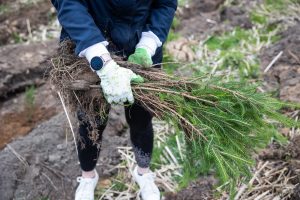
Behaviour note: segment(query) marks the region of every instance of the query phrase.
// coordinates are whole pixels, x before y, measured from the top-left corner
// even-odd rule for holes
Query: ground
[[[54,20],[55,14],[48,1],[38,1],[15,3],[3,0],[0,4],[0,125],[0,161],[0,170],[4,172],[0,174],[0,199],[73,199],[74,190],[77,184],[75,177],[80,174],[80,170],[70,129],[57,95],[51,90],[51,86],[44,75],[49,65],[49,59],[56,49],[57,43],[57,32]],[[251,30],[253,26],[249,11],[257,1],[241,1],[242,3],[227,5],[228,1],[220,0],[205,1],[191,1],[189,5],[178,10],[177,16],[180,22],[174,29],[181,37],[185,38],[182,46],[174,48],[186,53],[181,57],[190,59],[193,44],[206,39],[211,35],[233,30],[237,26]],[[262,48],[259,52],[261,79],[263,83],[262,90],[271,92],[280,99],[295,102],[300,102],[300,36],[300,24],[293,24],[280,33],[281,37],[271,45]],[[282,172],[282,177],[292,178],[286,185],[273,188],[273,194],[278,195],[284,191],[291,190],[289,199],[300,199],[300,164],[299,131],[282,128],[282,132],[291,141],[286,145],[272,144],[257,156],[257,165],[254,170],[262,170],[257,179],[241,196],[245,195],[249,198],[255,194],[263,182],[265,188],[269,187],[265,181],[276,179],[281,183],[286,183],[277,175],[267,178],[269,168],[278,167]],[[109,124],[104,134],[103,147],[97,168],[101,178],[99,188],[106,186],[118,172],[115,166],[123,160],[116,147],[130,146],[128,135],[128,128],[125,122],[123,109],[117,106],[111,111]],[[190,199],[188,200],[215,199],[215,187],[216,179],[211,176],[205,176],[191,182],[187,188],[180,191],[167,192],[164,199],[173,200]],[[262,73],[270,63],[282,51],[282,55],[266,73]],[[285,111],[292,116],[297,118],[299,111]],[[192,60],[197,59],[198,54],[193,51]],[[76,130],[76,120],[72,118],[73,125]],[[262,193],[267,193],[268,189],[262,189]],[[268,199],[266,195],[257,199]],[[46,26],[47,31],[43,32]]]

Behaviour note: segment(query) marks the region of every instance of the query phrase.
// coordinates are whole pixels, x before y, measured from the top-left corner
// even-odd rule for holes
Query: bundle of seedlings
[[[214,78],[209,76],[187,78],[168,75],[159,69],[146,68],[127,62],[115,56],[115,61],[122,67],[128,68],[145,79],[145,83],[133,84],[132,88],[136,102],[146,108],[156,117],[170,122],[179,129],[186,139],[186,158],[192,167],[204,172],[212,171],[219,176],[220,183],[232,189],[236,186],[236,182],[242,178],[251,176],[250,167],[254,162],[252,156],[256,149],[264,146],[273,138],[279,136],[276,127],[280,125],[293,126],[293,122],[278,112],[285,104],[265,94],[257,92],[257,85],[232,81],[224,82],[221,77]],[[74,111],[80,109],[85,112],[88,120],[92,121],[96,117],[106,117],[109,106],[102,94],[98,76],[91,70],[88,63],[85,59],[77,57],[74,53],[74,44],[69,41],[62,43],[57,55],[52,58],[52,67],[50,74],[52,84],[59,90],[70,109]]]

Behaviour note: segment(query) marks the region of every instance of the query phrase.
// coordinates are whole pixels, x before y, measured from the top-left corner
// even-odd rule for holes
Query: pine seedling
[[[292,126],[297,124],[280,113],[280,109],[286,106],[291,106],[271,97],[267,94],[257,92],[258,85],[240,81],[232,81],[224,82],[221,77],[204,76],[191,78],[177,77],[171,76],[158,69],[150,68],[146,69],[134,64],[122,61],[116,57],[115,60],[122,66],[128,68],[145,79],[144,83],[132,85],[135,101],[148,110],[157,118],[170,122],[180,130],[186,141],[186,152],[187,163],[199,171],[214,171],[218,177],[220,184],[225,185],[224,189],[230,190],[233,194],[237,182],[250,176],[250,168],[254,163],[252,156],[257,149],[265,146],[273,137],[277,137],[278,133],[276,127],[280,125]],[[69,106],[74,109],[79,105],[93,120],[94,116],[94,107],[100,105],[104,108],[109,106],[100,91],[99,78],[92,82],[94,74],[90,69],[86,60],[76,57],[74,53],[74,46],[64,43],[58,56],[52,59],[53,67],[51,73],[52,83],[60,90]]]

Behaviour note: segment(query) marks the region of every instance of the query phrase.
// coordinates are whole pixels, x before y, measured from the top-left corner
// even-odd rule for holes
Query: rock
[[[109,126],[105,129],[109,129],[106,131],[110,134],[118,135],[119,136],[123,134],[127,127],[127,124],[125,118],[125,112],[123,106],[112,106],[109,115],[109,120],[108,122]]]
[[[49,120],[36,127],[32,132],[25,136],[15,140],[9,145],[17,154],[25,159],[29,166],[25,166],[8,147],[0,151],[0,170],[6,173],[0,173],[0,199],[22,199],[25,195],[27,199],[40,199],[42,198],[70,200],[74,198],[75,189],[77,185],[76,178],[80,173],[80,168],[72,136],[68,135],[68,141],[66,141],[66,133],[69,134],[69,129],[64,112],[60,113]],[[113,127],[115,123],[125,123],[123,108],[119,107],[113,111],[114,119],[109,118],[109,123],[103,135],[102,149],[100,155],[97,166],[97,170],[100,176],[111,176],[117,173],[116,169],[112,170],[120,161],[120,156],[116,147],[121,146],[129,146],[128,132],[126,126],[122,128],[122,133],[127,133],[120,135],[119,130]]]
[[[67,144],[65,143],[61,144],[58,144],[57,147],[58,150],[63,150],[67,148]]]
[[[60,160],[61,159],[61,155],[57,154],[52,154],[54,155],[49,155],[48,161],[51,162],[55,162]]]
[[[1,99],[5,98],[8,94],[11,94],[17,91],[24,91],[27,86],[36,85],[40,85],[45,82],[44,76],[47,66],[45,60],[54,54],[57,45],[57,41],[48,41],[50,42],[31,44],[30,45],[26,44],[8,45],[0,48],[0,97]]]

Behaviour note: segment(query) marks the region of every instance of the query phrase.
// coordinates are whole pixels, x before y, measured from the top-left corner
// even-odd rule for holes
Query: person
[[[162,62],[162,46],[166,39],[177,8],[177,0],[50,0],[57,11],[58,19],[62,27],[60,40],[71,39],[76,45],[75,52],[78,56],[86,58],[90,64],[91,69],[98,75],[101,80],[101,88],[108,103],[115,104],[125,104],[130,103],[130,106],[125,106],[125,116],[130,128],[130,136],[137,164],[132,173],[134,179],[140,187],[140,194],[143,200],[156,200],[160,199],[160,193],[158,188],[154,182],[155,175],[149,168],[153,146],[153,138],[152,115],[140,105],[134,102],[131,86],[131,81],[142,82],[143,78],[137,75],[130,70],[120,66],[110,57],[110,51],[113,51],[119,55],[124,56],[128,61],[148,67]],[[77,178],[79,185],[76,190],[75,196],[75,200],[94,200],[94,192],[99,176],[95,169],[100,150],[99,146],[89,138],[89,132],[93,131],[90,123],[84,120],[84,113],[78,110],[79,130],[80,139],[84,144],[84,149],[78,143],[78,153],[80,164],[82,171],[82,176]],[[97,143],[101,144],[102,133],[106,125],[106,120],[98,118],[97,120],[97,130],[98,134]]]

